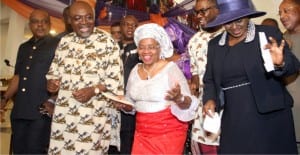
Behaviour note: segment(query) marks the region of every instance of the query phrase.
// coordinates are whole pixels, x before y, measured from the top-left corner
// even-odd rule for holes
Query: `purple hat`
[[[217,0],[217,5],[219,10],[219,14],[216,18],[216,19],[206,25],[207,28],[218,26],[235,20],[239,19],[243,17],[248,17],[252,18],[262,16],[266,14],[265,12],[255,11],[255,10],[251,2],[251,0]]]

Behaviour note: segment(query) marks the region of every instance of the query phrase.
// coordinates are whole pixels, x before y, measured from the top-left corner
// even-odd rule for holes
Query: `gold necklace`
[[[153,68],[152,66],[149,70],[145,70],[147,69],[143,66],[145,66],[143,62],[142,67],[143,71],[147,74],[146,80],[147,80],[151,79],[151,75],[152,71],[156,68],[157,64],[158,63],[154,63]]]

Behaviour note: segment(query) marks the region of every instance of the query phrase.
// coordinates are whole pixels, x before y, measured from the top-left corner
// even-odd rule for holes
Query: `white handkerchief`
[[[264,61],[264,66],[267,72],[270,72],[274,70],[274,66],[273,61],[271,57],[271,55],[269,49],[264,49],[264,47],[267,43],[268,44],[267,38],[264,32],[259,32],[259,38],[261,51],[262,57]]]
[[[221,123],[221,118],[218,113],[215,112],[213,117],[205,116],[204,123],[203,121],[203,126],[204,130],[208,131],[209,132],[217,134],[219,131]]]

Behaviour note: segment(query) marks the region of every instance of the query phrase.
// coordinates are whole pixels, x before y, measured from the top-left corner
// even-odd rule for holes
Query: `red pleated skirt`
[[[182,154],[184,147],[187,134],[187,130],[188,126],[187,122],[182,122],[178,120],[175,116],[171,114],[170,108],[157,112],[153,113],[143,113],[137,112],[136,117],[136,128],[134,138],[134,142],[132,150],[132,154]]]

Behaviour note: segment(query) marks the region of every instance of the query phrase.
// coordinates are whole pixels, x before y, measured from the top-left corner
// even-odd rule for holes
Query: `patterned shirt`
[[[190,56],[191,70],[192,75],[198,75],[199,77],[199,99],[200,103],[193,123],[192,132],[192,139],[197,142],[209,145],[218,145],[218,140],[215,140],[215,137],[209,137],[205,136],[205,133],[203,128],[202,127],[203,120],[202,113],[202,108],[203,102],[202,104],[203,84],[203,78],[205,71],[207,61],[207,57],[208,43],[210,40],[223,32],[223,29],[219,29],[219,30],[213,33],[209,33],[205,31],[201,31],[196,33],[190,40],[188,44],[188,51]]]
[[[109,145],[115,145],[119,147],[120,113],[114,107],[110,101],[100,94],[93,97],[85,103],[81,103],[73,98],[72,93],[75,90],[100,84],[104,85],[109,92],[122,95],[123,91],[122,63],[119,54],[119,48],[107,32],[94,28],[93,32],[88,38],[80,38],[75,33],[71,33],[62,38],[58,46],[52,63],[49,71],[47,75],[47,79],[60,79],[60,87],[52,122],[51,137],[49,150],[49,154],[98,154],[103,154],[107,152]]]

